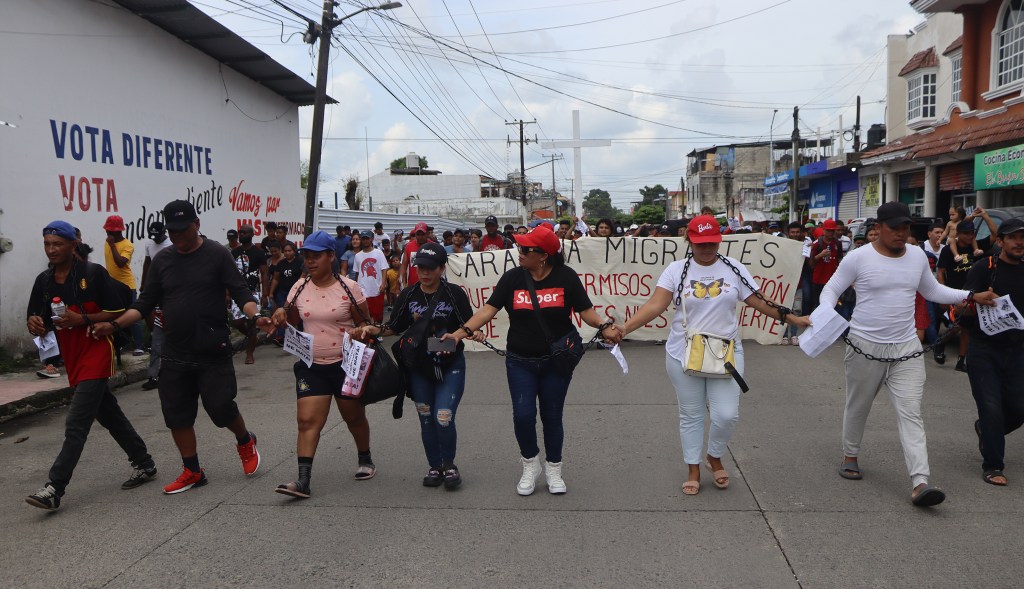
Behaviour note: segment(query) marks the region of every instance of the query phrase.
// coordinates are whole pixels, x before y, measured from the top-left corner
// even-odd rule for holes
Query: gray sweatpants
[[[857,457],[860,451],[865,426],[872,403],[883,384],[889,389],[890,398],[897,415],[898,430],[908,472],[912,480],[912,486],[928,482],[929,470],[925,434],[921,411],[921,404],[926,376],[923,356],[893,364],[869,360],[846,346],[845,363],[847,394],[843,427],[843,451],[846,456]],[[863,351],[877,357],[898,357],[911,354],[922,349],[917,339],[901,343],[877,344],[850,334],[850,339]]]

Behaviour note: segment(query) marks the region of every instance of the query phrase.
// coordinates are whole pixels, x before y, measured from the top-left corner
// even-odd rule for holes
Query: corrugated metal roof
[[[297,105],[304,106],[314,104],[315,87],[305,80],[185,0],[113,0],[134,14],[180,39],[201,52],[226,65]],[[336,102],[328,96],[328,103]]]
[[[439,235],[445,230],[476,228],[484,229],[484,218],[473,218],[462,220],[455,220],[434,216],[390,213],[342,209],[318,208],[317,213],[316,228],[334,235],[337,225],[347,225],[353,229],[372,230],[376,222],[381,222],[385,233],[389,235],[400,229],[407,237],[418,222],[424,222],[435,229],[435,233]],[[510,223],[515,226],[522,224],[522,218],[500,216],[498,220],[500,226]]]

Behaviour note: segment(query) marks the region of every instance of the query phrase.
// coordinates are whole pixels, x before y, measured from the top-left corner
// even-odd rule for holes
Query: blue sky
[[[855,96],[862,95],[864,128],[884,119],[886,35],[904,33],[922,20],[904,0],[564,0],[507,2],[494,0],[403,0],[404,7],[384,12],[364,12],[337,27],[327,91],[340,102],[327,108],[321,192],[331,194],[350,176],[365,177],[383,170],[391,160],[413,151],[428,158],[430,167],[448,174],[483,173],[501,178],[519,168],[518,144],[508,145],[507,137],[518,139],[518,129],[504,124],[514,120],[538,121],[525,127],[528,136],[542,141],[572,137],[571,110],[580,109],[583,138],[612,140],[612,147],[583,150],[583,189],[608,189],[618,207],[627,208],[641,186],[659,184],[678,190],[687,153],[696,147],[790,135],[793,106],[801,106],[802,135],[837,130],[840,114],[846,127],[853,126]],[[312,83],[318,49],[302,42],[302,21],[268,0],[189,0]],[[553,152],[565,157],[554,165],[557,188],[567,195],[572,171],[572,150],[545,150],[533,143],[526,150],[527,175],[550,186],[551,164],[539,165]],[[280,0],[294,10],[319,22],[321,4],[315,0]],[[300,109],[301,158],[308,158],[312,108]],[[335,10],[339,17],[357,10],[365,4],[342,0]]]

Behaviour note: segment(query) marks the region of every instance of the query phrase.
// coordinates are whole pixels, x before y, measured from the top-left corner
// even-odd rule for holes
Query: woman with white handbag
[[[666,369],[678,397],[680,437],[685,461],[688,466],[688,480],[681,486],[684,494],[695,495],[699,492],[701,453],[704,442],[705,405],[709,408],[711,421],[706,462],[712,473],[715,486],[722,490],[729,486],[729,475],[720,461],[738,421],[738,410],[741,387],[746,390],[742,377],[744,363],[736,305],[743,302],[767,316],[798,327],[809,326],[807,317],[794,316],[789,309],[771,304],[759,296],[754,278],[738,260],[718,254],[722,239],[717,220],[708,214],[691,219],[686,230],[692,256],[671,263],[663,272],[653,295],[620,329],[623,336],[650,322],[674,304],[676,309],[666,346]]]

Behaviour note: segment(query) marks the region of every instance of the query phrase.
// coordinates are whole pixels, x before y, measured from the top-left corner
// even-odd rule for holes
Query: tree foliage
[[[639,192],[642,197],[641,205],[651,205],[661,203],[664,208],[664,199],[667,198],[668,191],[662,184],[656,184],[655,186],[651,187],[645,185]]]
[[[588,221],[595,221],[602,218],[614,218],[622,212],[613,206],[609,192],[602,189],[591,189],[583,201],[583,207]]]
[[[391,162],[389,168],[392,169],[407,169],[407,164],[406,157],[404,156],[396,159]],[[419,169],[426,169],[428,166],[427,158],[424,156],[417,156],[419,160]]]
[[[663,206],[650,204],[646,205],[641,205],[636,208],[633,213],[633,217],[632,221],[639,224],[648,223],[659,224],[665,222],[665,212]]]
[[[305,190],[308,186],[309,172],[309,159],[302,159],[300,162],[300,187]]]
[[[358,176],[350,176],[345,183],[345,202],[350,210],[360,210],[363,198],[359,190],[359,183]]]

